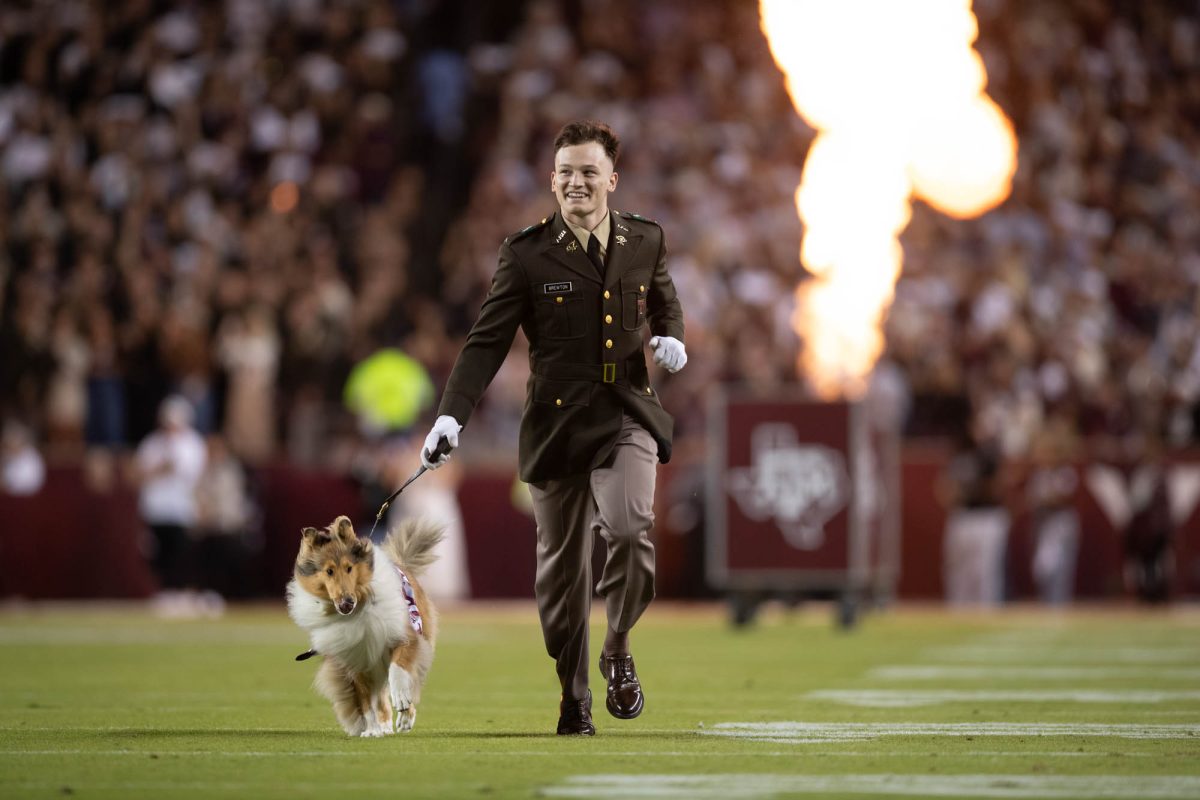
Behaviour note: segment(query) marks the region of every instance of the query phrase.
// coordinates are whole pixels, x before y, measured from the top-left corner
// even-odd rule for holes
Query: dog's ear
[[[332,539],[327,532],[311,527],[306,527],[302,529],[302,546],[315,547],[320,547],[329,543]]]
[[[357,538],[355,531],[349,518],[343,515],[336,518],[329,529],[340,539],[349,543],[353,543]]]
[[[350,552],[353,559],[357,562],[366,562],[373,566],[374,560],[374,549],[372,543],[369,539],[360,539],[352,545]]]

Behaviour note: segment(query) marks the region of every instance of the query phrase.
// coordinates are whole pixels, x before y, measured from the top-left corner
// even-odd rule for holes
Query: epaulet
[[[506,245],[517,241],[542,228],[549,221],[548,217],[543,219],[539,222],[529,226],[509,236],[505,240]]]
[[[660,223],[654,220],[632,212],[615,212],[621,217],[655,225],[656,226],[661,227]]]

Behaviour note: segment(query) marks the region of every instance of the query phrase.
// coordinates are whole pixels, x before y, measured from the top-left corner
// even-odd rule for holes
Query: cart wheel
[[[837,605],[836,612],[836,621],[839,628],[843,630],[850,630],[856,625],[859,614],[859,602],[857,597],[853,593],[848,593],[841,596]]]
[[[760,601],[757,595],[751,592],[732,592],[729,597],[729,604],[732,624],[736,627],[746,627],[752,623],[757,613]]]

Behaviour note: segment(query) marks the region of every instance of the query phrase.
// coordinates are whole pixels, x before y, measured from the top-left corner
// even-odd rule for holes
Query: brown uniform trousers
[[[594,534],[600,534],[607,546],[604,570],[594,590],[605,600],[608,624],[616,631],[629,632],[654,597],[655,551],[648,535],[652,527],[657,455],[655,442],[648,432],[633,419],[625,415],[618,441],[604,464],[589,473],[531,484],[538,538],[535,592],[547,651],[555,660],[564,696],[582,699],[588,688],[588,626],[592,594],[592,555]]]

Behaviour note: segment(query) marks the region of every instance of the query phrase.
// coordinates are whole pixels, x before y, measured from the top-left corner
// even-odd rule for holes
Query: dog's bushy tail
[[[382,545],[383,551],[394,561],[401,565],[414,575],[418,576],[437,559],[433,551],[446,535],[444,525],[421,519],[410,519],[403,522],[389,533]]]

